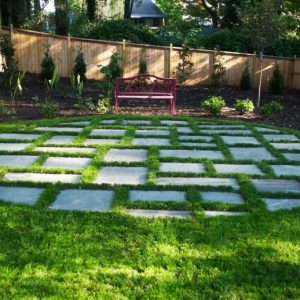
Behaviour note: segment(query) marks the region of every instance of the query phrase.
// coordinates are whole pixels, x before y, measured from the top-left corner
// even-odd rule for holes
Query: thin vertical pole
[[[123,39],[122,48],[122,63],[123,75],[125,78],[126,71],[125,73],[126,59],[126,41],[127,40]]]
[[[72,74],[72,63],[71,54],[72,56],[71,49],[71,38],[70,34],[68,34],[67,41],[67,51],[68,67],[68,74],[71,78]]]
[[[169,76],[171,79],[172,75],[172,65],[173,49],[173,44],[170,44],[169,53]]]

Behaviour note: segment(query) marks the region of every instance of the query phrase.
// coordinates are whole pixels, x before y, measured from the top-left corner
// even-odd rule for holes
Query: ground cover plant
[[[2,298],[27,299],[37,298],[160,299],[176,299],[239,298],[250,299],[273,298],[298,298],[300,294],[299,285],[299,207],[300,197],[300,132],[292,129],[237,122],[199,118],[161,116],[149,117],[121,115],[106,115],[102,117],[61,118],[47,120],[4,122],[0,126],[0,197],[7,197],[0,204],[1,243],[0,248],[0,294]],[[89,193],[89,201],[93,192],[101,192],[112,197],[108,212],[68,210],[78,204],[68,201],[63,210],[58,209],[58,199],[72,191]],[[12,187],[38,188],[36,202],[30,204],[9,202],[7,189]],[[132,215],[143,210],[178,214],[187,218],[137,218]],[[126,180],[134,173],[133,168],[146,170],[133,185]],[[52,174],[73,179],[52,183],[41,178]],[[147,202],[140,192],[160,192]],[[109,168],[118,168],[117,181],[108,173]],[[52,158],[73,159],[72,164],[56,162]],[[276,180],[271,189],[264,189],[269,184],[261,184],[263,180]],[[161,196],[170,191],[176,192],[173,197],[162,201]],[[243,201],[224,202],[225,194]],[[232,216],[207,217],[211,211]],[[23,158],[14,165],[8,155]],[[39,174],[38,181],[32,177],[27,181],[30,173]],[[173,201],[179,195],[184,195],[184,201]],[[251,154],[252,151],[263,151],[264,155]],[[33,156],[33,160],[25,166],[25,160]],[[131,168],[125,175],[119,170]],[[290,210],[276,210],[285,207]],[[196,180],[204,180],[201,185]]]

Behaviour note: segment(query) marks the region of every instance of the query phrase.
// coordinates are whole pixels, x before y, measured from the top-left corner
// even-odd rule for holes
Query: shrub
[[[205,100],[204,99],[202,106],[204,110],[209,112],[213,114],[217,114],[221,112],[222,108],[225,107],[226,104],[224,100],[221,96],[214,96],[209,98]]]
[[[192,70],[193,64],[191,61],[191,50],[188,44],[186,43],[185,42],[182,46],[182,48],[179,52],[179,57],[180,61],[177,66],[177,76],[179,84],[183,84],[187,79]]]
[[[244,90],[248,90],[251,89],[251,76],[249,67],[249,63],[246,63],[245,68],[244,68],[240,82],[240,88]]]
[[[269,103],[264,105],[260,108],[260,114],[264,117],[268,118],[272,117],[275,113],[279,113],[283,109],[282,105],[277,102],[273,101]]]
[[[55,67],[55,65],[52,56],[51,57],[50,47],[49,43],[46,43],[45,46],[44,56],[41,65],[41,72],[40,77],[43,82],[46,80],[51,80]]]
[[[223,77],[225,73],[225,67],[224,67],[222,62],[223,58],[219,50],[216,50],[214,54],[213,72],[212,77],[212,86],[213,88],[217,88],[221,85]]]
[[[73,74],[70,79],[71,90],[73,95],[78,98],[80,98],[82,95],[84,87],[84,83],[81,79],[81,78],[79,74],[75,77],[75,75]]]
[[[75,64],[74,68],[74,72],[75,78],[77,78],[79,74],[80,76],[81,81],[85,82],[86,80],[86,75],[85,77],[86,69],[86,65],[84,60],[84,56],[81,48],[79,47],[76,52]]]
[[[271,80],[269,82],[268,89],[270,93],[275,94],[282,94],[284,89],[283,78],[281,72],[277,63],[276,62],[275,68],[273,72]]]
[[[112,111],[112,106],[110,102],[110,98],[108,97],[104,97],[106,98],[99,99],[98,102],[96,109],[99,114],[104,114],[108,113]]]
[[[144,46],[143,49],[142,48],[139,62],[139,74],[147,74],[147,62],[146,53],[146,49]]]
[[[237,101],[236,99],[235,107],[236,111],[240,112],[242,114],[248,112],[253,112],[254,108],[255,108],[252,100],[248,99],[238,99]]]
[[[45,99],[41,99],[37,96],[33,98],[33,99],[37,106],[38,106],[44,117],[49,118],[53,118],[58,111],[59,109],[59,105],[57,102],[51,101],[46,101]]]

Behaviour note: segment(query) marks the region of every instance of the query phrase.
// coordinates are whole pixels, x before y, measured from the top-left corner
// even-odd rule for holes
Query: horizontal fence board
[[[177,76],[177,66],[180,61],[179,56],[181,48],[175,47],[144,45],[129,43],[124,44],[121,42],[96,40],[77,38],[71,38],[44,33],[20,29],[14,29],[12,36],[16,59],[20,70],[38,74],[41,72],[41,64],[45,50],[45,45],[49,43],[51,54],[59,69],[59,75],[62,77],[69,77],[73,74],[73,70],[75,63],[76,53],[80,47],[82,49],[87,67],[86,77],[89,79],[101,80],[105,77],[99,70],[99,65],[104,66],[108,65],[112,53],[118,53],[123,56],[123,60],[120,64],[124,70],[124,77],[136,76],[139,72],[139,65],[141,54],[144,47],[148,73],[162,77],[173,77]],[[229,86],[239,86],[244,67],[248,62],[252,78],[252,85],[257,88],[260,75],[260,61],[259,57],[253,54],[226,52],[221,52],[222,56],[222,62],[226,70],[222,81]],[[284,83],[287,88],[300,90],[300,59],[285,58],[270,56],[265,56],[263,60],[263,72],[262,87],[266,89],[271,78],[276,63],[278,64],[283,76]],[[205,84],[210,83],[213,72],[213,67],[214,51],[210,50],[191,49],[190,59],[193,65],[186,81],[186,85]],[[10,34],[9,28],[2,28],[0,33]],[[0,55],[0,69],[1,71],[3,61]]]

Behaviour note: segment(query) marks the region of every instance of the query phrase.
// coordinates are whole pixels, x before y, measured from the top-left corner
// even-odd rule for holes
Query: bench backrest
[[[116,79],[115,85],[116,93],[150,93],[148,94],[155,93],[176,93],[176,79],[170,78],[163,78],[152,75],[144,74],[133,77],[127,78],[122,78],[120,77]]]

